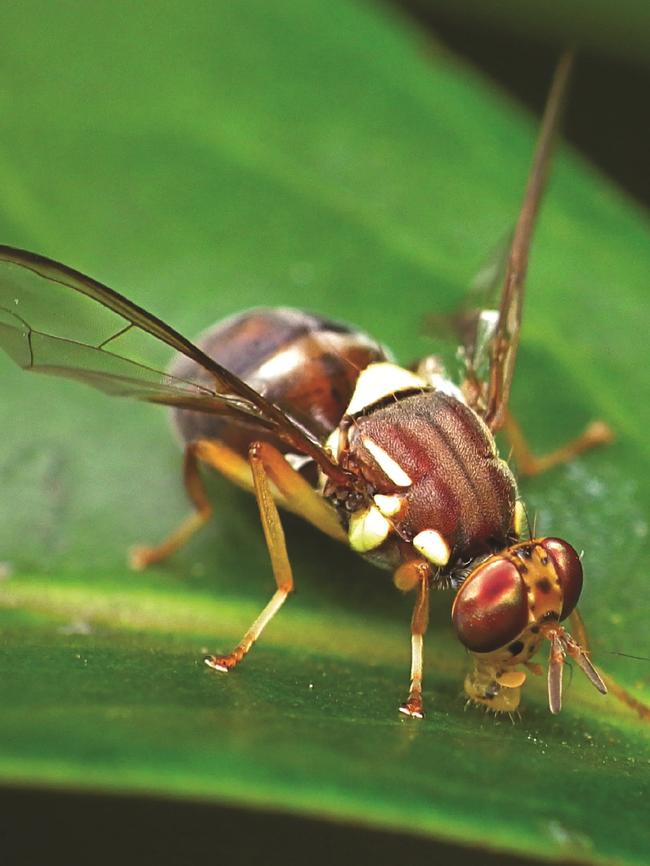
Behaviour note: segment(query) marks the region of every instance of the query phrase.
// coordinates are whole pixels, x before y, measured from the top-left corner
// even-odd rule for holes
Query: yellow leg
[[[274,498],[281,506],[306,520],[327,535],[347,545],[348,537],[340,522],[336,511],[333,506],[318,493],[297,471],[293,469],[280,452],[269,443],[255,443],[253,447],[258,459],[262,461],[268,477],[273,486]]]
[[[612,429],[603,421],[594,421],[589,424],[581,435],[567,443],[563,446],[541,457],[534,455],[529,446],[522,429],[511,413],[507,413],[503,430],[511,446],[513,456],[521,475],[534,475],[539,474],[557,465],[568,461],[579,454],[596,446],[611,443],[615,438]]]
[[[208,666],[219,671],[228,671],[241,661],[251,648],[266,626],[281,607],[294,586],[292,572],[287,552],[285,538],[278,511],[268,477],[272,474],[269,467],[274,466],[276,473],[279,467],[278,459],[293,472],[282,456],[272,446],[262,443],[253,443],[249,451],[249,461],[253,477],[254,488],[277,589],[271,599],[231,653],[225,656],[209,656],[204,660]]]
[[[197,511],[187,517],[163,542],[155,546],[138,546],[131,550],[129,557],[130,566],[138,571],[162,561],[182,547],[211,517],[213,510],[205,492],[199,470],[199,461],[208,464],[238,486],[252,492],[254,487],[250,463],[230,448],[215,440],[197,440],[186,447],[184,458],[184,482],[189,497]],[[335,510],[304,478],[291,467],[280,453],[271,446],[263,445],[270,450],[267,454],[268,474],[274,486],[272,495],[280,505],[302,517],[330,536],[343,543],[347,543],[347,536],[340,524]]]
[[[647,722],[650,722],[650,707],[630,694],[627,690],[618,684],[613,678],[606,674],[601,669],[600,672],[601,677],[607,688],[609,693],[613,694],[616,698],[632,710],[638,714],[640,718]],[[590,654],[589,641],[584,622],[577,608],[570,614],[570,620],[572,635],[576,641],[586,653]]]
[[[408,716],[420,719],[424,717],[422,698],[423,656],[423,639],[428,625],[429,609],[429,576],[425,575],[419,582],[416,600],[413,613],[411,627],[411,643],[412,657],[410,677],[410,690],[406,702],[399,707],[400,712]]]
[[[217,443],[205,442],[201,440],[187,445],[184,454],[184,465],[183,476],[187,494],[197,510],[190,515],[161,543],[155,546],[138,546],[129,551],[129,565],[135,570],[142,570],[151,565],[162,561],[179,549],[209,520],[212,514],[212,507],[207,497],[199,472],[198,461],[210,456],[206,451],[206,445],[217,450],[224,447]]]

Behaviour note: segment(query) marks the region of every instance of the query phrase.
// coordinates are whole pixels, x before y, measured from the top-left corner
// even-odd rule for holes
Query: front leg
[[[406,702],[399,707],[399,711],[405,715],[420,719],[424,717],[422,697],[423,655],[423,639],[428,625],[429,613],[429,588],[430,572],[427,567],[421,568],[419,563],[414,563],[410,570],[417,575],[417,594],[411,622],[411,656],[410,689]],[[399,574],[408,564],[399,569],[396,578],[396,584],[399,580]]]

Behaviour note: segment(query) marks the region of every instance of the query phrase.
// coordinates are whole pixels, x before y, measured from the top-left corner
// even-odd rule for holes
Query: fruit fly
[[[611,437],[604,423],[591,425],[581,437],[547,458],[533,458],[507,407],[518,345],[527,257],[571,61],[566,55],[556,70],[524,199],[508,254],[500,299],[494,307],[468,311],[455,319],[462,333],[463,381],[451,383],[439,358],[427,357],[409,369],[397,365],[387,349],[355,328],[292,309],[256,309],[219,323],[194,343],[120,294],[73,269],[33,253],[0,246],[0,345],[24,369],[80,380],[112,395],[169,405],[184,444],[184,482],[195,511],[159,546],[135,549],[131,562],[138,569],[162,560],[182,546],[213,512],[200,477],[200,464],[207,464],[255,495],[276,584],[274,595],[230,654],[205,658],[208,667],[225,673],[241,662],[294,587],[279,508],[290,510],[377,565],[392,571],[397,588],[416,592],[412,619],[410,689],[400,712],[422,718],[423,639],[427,625],[430,588],[446,586],[456,591],[451,615],[456,634],[475,662],[464,684],[469,700],[502,713],[516,710],[526,675],[521,666],[540,672],[531,660],[544,640],[549,642],[548,693],[551,713],[560,711],[565,656],[574,659],[600,693],[608,690],[591,662],[583,637],[579,641],[560,624],[571,616],[583,635],[576,608],[583,580],[581,560],[569,542],[551,537],[524,539],[525,514],[513,473],[496,449],[494,433],[504,429],[520,469],[535,473]],[[169,372],[160,371],[144,360],[157,342],[178,352]]]

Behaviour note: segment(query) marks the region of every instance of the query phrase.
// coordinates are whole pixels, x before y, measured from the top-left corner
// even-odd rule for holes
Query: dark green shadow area
[[[236,866],[265,861],[295,864],[308,862],[320,866],[334,862],[365,862],[380,866],[388,866],[404,859],[471,866],[479,860],[487,866],[527,866],[538,861],[447,844],[430,839],[337,822],[309,819],[280,812],[253,810],[207,804],[195,801],[167,800],[152,796],[144,797],[62,792],[49,789],[33,790],[0,788],[0,805],[6,826],[12,829],[4,835],[4,849],[16,864],[52,861],[52,851],[65,852],[65,862],[92,862],[98,866],[108,865],[124,859],[127,844],[131,862],[155,862],[161,866],[182,866],[194,862],[227,862]]]

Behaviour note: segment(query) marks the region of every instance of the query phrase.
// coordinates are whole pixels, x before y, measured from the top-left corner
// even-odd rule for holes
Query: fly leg
[[[650,722],[650,706],[637,699],[611,677],[601,670],[600,675],[609,693],[613,694],[616,698],[636,713],[646,722]],[[573,637],[587,655],[590,655],[589,641],[583,619],[577,608],[570,615],[571,632]]]
[[[555,466],[569,461],[574,457],[583,452],[597,446],[613,442],[615,437],[612,430],[605,422],[597,420],[588,424],[582,434],[559,448],[543,456],[536,456],[532,451],[520,426],[509,411],[505,417],[505,422],[502,429],[510,444],[513,458],[521,475],[537,475]]]
[[[161,543],[155,546],[138,546],[131,550],[129,560],[130,566],[138,571],[165,559],[183,546],[210,518],[213,512],[212,506],[207,497],[199,471],[199,463],[204,462],[234,483],[250,492],[254,489],[252,464],[230,448],[215,440],[199,439],[187,445],[184,457],[184,481],[187,493],[197,511],[190,515]],[[347,536],[339,521],[334,508],[297,472],[291,468],[283,456],[269,445],[256,443],[265,454],[272,450],[275,456],[272,462],[271,477],[275,485],[274,495],[277,502],[310,522],[323,532],[337,540],[347,544]],[[276,483],[278,478],[282,479],[281,483]]]
[[[254,490],[277,588],[270,600],[230,654],[223,656],[209,656],[204,660],[208,666],[219,671],[228,671],[239,663],[249,651],[266,626],[282,606],[294,586],[292,572],[287,552],[285,538],[276,502],[278,495],[295,510],[313,522],[320,516],[316,509],[326,507],[325,502],[287,462],[279,451],[269,444],[257,442],[252,444],[249,450],[249,461]]]
[[[422,699],[423,651],[423,639],[428,625],[429,611],[429,575],[427,574],[420,579],[417,588],[417,595],[411,622],[411,655],[410,690],[406,702],[400,706],[399,711],[408,716],[420,719],[424,717]]]
[[[242,486],[250,486],[250,473],[247,462],[235,452],[215,440],[197,440],[186,446],[184,456],[183,479],[188,496],[196,510],[190,515],[161,543],[155,546],[137,546],[129,552],[129,565],[137,571],[164,560],[183,546],[212,516],[213,508],[207,497],[199,469],[199,461],[210,464],[224,475]]]

